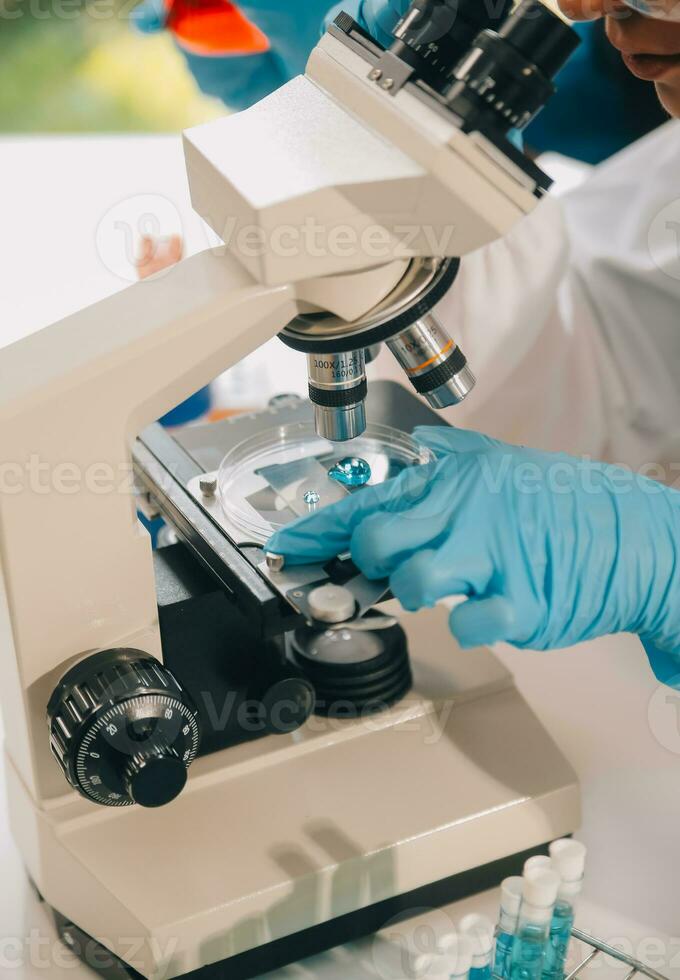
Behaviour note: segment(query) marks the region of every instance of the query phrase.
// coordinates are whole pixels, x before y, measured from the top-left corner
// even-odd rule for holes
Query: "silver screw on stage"
[[[215,496],[217,488],[217,478],[213,476],[200,477],[199,486],[202,495],[209,498]]]
[[[283,570],[285,564],[285,560],[284,556],[269,552],[266,552],[265,557],[267,569],[273,572],[279,572]]]

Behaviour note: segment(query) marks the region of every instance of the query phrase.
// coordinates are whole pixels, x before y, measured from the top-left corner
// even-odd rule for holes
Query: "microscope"
[[[551,182],[507,137],[533,117],[553,91],[552,79],[576,45],[575,33],[536,0],[523,0],[515,11],[473,0],[414,0],[386,50],[342,12],[311,54],[306,72],[252,108],[185,133],[186,161],[193,206],[225,242],[0,351],[0,414],[4,483],[0,496],[1,632],[0,678],[11,827],[30,879],[53,915],[62,941],[103,977],[233,979],[256,975],[379,929],[391,918],[445,903],[496,883],[552,839],[573,832],[580,819],[576,777],[490,650],[459,653],[440,608],[406,615],[389,596],[389,583],[366,581],[345,555],[324,565],[289,568],[262,548],[275,521],[293,519],[310,506],[310,486],[324,502],[350,491],[327,477],[340,449],[364,446],[380,479],[425,460],[406,430],[437,421],[435,410],[462,400],[475,383],[465,355],[437,321],[434,307],[454,282],[462,256],[502,236],[540,201]],[[308,359],[309,401],[278,400],[265,412],[169,432],[152,421],[276,335]],[[366,358],[383,342],[395,354],[415,394],[392,382],[366,382]],[[177,541],[153,551],[137,509],[162,515]]]

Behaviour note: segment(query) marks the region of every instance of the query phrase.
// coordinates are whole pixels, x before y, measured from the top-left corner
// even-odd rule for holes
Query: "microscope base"
[[[547,854],[548,841],[541,845],[436,882],[302,931],[183,975],[179,980],[251,980],[273,970],[278,970],[341,945],[364,938],[378,931],[395,918],[401,919],[420,914],[426,909],[439,908],[499,885],[505,877],[520,874],[525,861],[535,854]],[[60,939],[79,959],[104,980],[144,980],[143,976],[54,909],[49,908]]]
[[[357,719],[311,718],[296,732],[246,742],[196,759],[185,791],[171,804],[154,811],[138,807],[100,808],[72,792],[38,809],[10,756],[6,759],[11,827],[29,874],[48,905],[137,972],[102,974],[108,978],[236,980],[384,927],[394,914],[443,903],[498,882],[505,873],[521,868],[522,855],[578,828],[580,817],[577,777],[514,686],[511,675],[489,650],[459,651],[448,630],[446,609],[399,615],[408,637],[414,681],[412,692],[387,711]]]

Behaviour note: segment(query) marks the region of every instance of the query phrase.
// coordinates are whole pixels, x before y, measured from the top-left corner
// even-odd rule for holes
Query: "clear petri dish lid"
[[[231,450],[221,463],[218,474],[218,494],[220,503],[229,522],[242,536],[239,541],[263,544],[275,531],[298,518],[344,498],[348,493],[361,492],[363,486],[376,485],[396,476],[408,467],[432,461],[434,457],[430,449],[419,445],[410,435],[387,426],[370,423],[362,436],[345,443],[333,443],[317,435],[312,422],[271,428],[242,442]],[[340,460],[359,460],[356,471],[365,482],[352,486],[331,478],[328,471]],[[362,463],[369,464],[370,478],[367,473]]]

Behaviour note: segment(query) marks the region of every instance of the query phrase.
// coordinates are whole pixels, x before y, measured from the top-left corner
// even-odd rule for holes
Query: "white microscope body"
[[[515,689],[511,678],[489,651],[459,656],[439,610],[403,617],[414,663],[415,691],[382,715],[324,726],[316,719],[289,736],[267,737],[197,759],[184,792],[166,808],[98,807],[68,786],[51,752],[44,714],[52,691],[69,667],[102,650],[131,647],[162,661],[150,539],[136,518],[131,465],[131,447],[140,430],[288,326],[299,316],[325,310],[348,323],[359,322],[397,288],[417,260],[461,256],[504,234],[536,205],[539,196],[531,178],[482,136],[467,134],[404,86],[395,94],[375,81],[358,51],[329,32],[313,53],[306,73],[244,113],[189,131],[184,138],[193,205],[227,245],[188,259],[162,276],[136,285],[0,351],[0,434],[7,485],[0,497],[0,551],[2,562],[0,678],[12,830],[29,875],[49,905],[148,980],[185,974],[545,843],[577,828],[580,812],[576,777]]]

